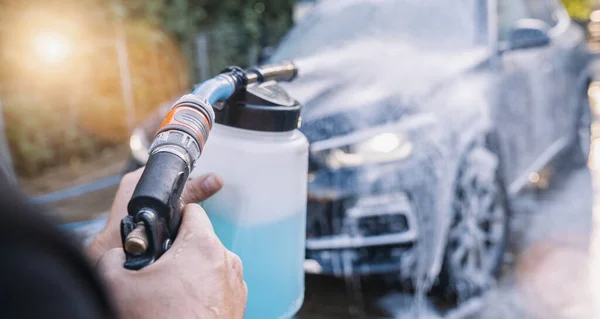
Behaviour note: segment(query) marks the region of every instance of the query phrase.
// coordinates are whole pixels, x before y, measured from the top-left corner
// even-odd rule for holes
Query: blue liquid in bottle
[[[243,262],[244,278],[248,287],[248,300],[244,319],[287,319],[292,318],[302,305],[304,294],[304,272],[306,215],[301,212],[274,222],[248,226],[238,225],[222,217],[217,208],[205,206],[216,233],[224,245],[239,256]]]

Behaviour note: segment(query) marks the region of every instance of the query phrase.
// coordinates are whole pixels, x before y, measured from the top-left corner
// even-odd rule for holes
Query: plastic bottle
[[[304,275],[303,264],[305,256],[306,205],[308,159],[308,141],[298,129],[301,106],[286,94],[274,81],[259,86],[249,87],[246,92],[234,96],[222,104],[215,105],[216,119],[203,153],[192,175],[196,176],[210,172],[218,174],[224,181],[223,189],[202,204],[210,218],[217,235],[225,246],[242,258],[244,277],[248,287],[248,301],[244,319],[263,319],[292,318],[302,305],[304,293]]]

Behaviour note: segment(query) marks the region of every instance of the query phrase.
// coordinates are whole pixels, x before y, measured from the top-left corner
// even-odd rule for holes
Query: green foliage
[[[293,10],[294,0],[169,0],[134,0],[135,1],[112,2],[118,4],[121,12],[130,17],[140,17],[160,24],[169,32],[175,35],[180,42],[190,61],[195,62],[193,58],[196,54],[193,41],[199,32],[208,32],[210,36],[210,68],[209,73],[213,74],[232,64],[247,66],[257,63],[263,47],[276,45],[293,23]]]
[[[232,64],[247,66],[257,63],[263,47],[276,45],[293,23],[293,7],[296,0],[116,0],[108,0],[112,13],[115,17],[141,19],[157,24],[176,37],[188,58],[193,65],[196,54],[194,44],[195,38],[199,32],[206,32],[210,34],[210,68],[209,73],[213,74]],[[84,0],[88,2],[97,2],[101,0]]]
[[[83,157],[89,157],[98,152],[107,145],[99,141],[82,129],[68,118],[69,109],[63,105],[57,104],[32,94],[12,94],[3,100],[6,135],[11,146],[15,169],[22,175],[35,175],[43,168],[60,163],[67,163],[76,158]]]
[[[579,21],[588,21],[590,17],[591,9],[592,6],[597,3],[597,0],[563,0],[563,4],[564,4],[571,17],[572,18]]]

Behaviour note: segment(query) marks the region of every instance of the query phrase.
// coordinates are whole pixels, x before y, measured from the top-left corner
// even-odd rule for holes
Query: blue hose
[[[221,74],[200,84],[192,93],[197,96],[207,99],[210,104],[213,105],[218,101],[227,99],[233,94],[235,90],[234,83],[230,80],[229,76],[225,74]]]

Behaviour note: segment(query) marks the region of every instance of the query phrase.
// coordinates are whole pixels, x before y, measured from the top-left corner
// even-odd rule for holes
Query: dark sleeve
[[[60,232],[47,217],[36,208],[26,204],[24,198],[13,190],[8,188],[6,183],[0,179],[0,318],[114,318],[115,316],[103,285],[94,272],[76,242]]]

